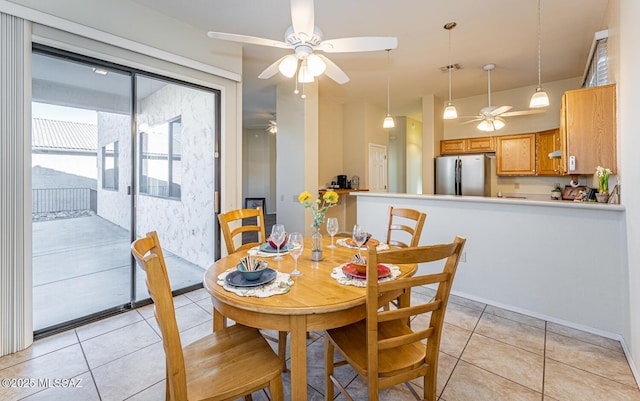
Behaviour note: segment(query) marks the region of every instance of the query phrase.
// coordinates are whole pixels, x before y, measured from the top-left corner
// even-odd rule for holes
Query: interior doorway
[[[368,160],[368,183],[370,191],[375,192],[388,192],[387,179],[388,175],[387,162],[387,147],[383,145],[369,143]]]

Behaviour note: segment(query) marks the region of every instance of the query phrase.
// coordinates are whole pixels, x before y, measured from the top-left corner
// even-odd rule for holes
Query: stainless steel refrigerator
[[[476,155],[462,155],[440,156],[435,158],[435,194],[457,195],[486,196],[491,196],[490,160],[486,155],[482,154]]]

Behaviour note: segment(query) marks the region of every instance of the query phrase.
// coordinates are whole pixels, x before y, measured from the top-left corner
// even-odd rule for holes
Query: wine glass
[[[304,247],[304,239],[302,234],[298,232],[290,233],[288,243],[290,246],[289,252],[294,259],[294,270],[289,274],[293,276],[298,276],[302,274],[297,267],[297,263],[298,257],[302,254]]]
[[[328,248],[336,248],[335,244],[334,243],[334,235],[337,234],[339,228],[338,219],[335,217],[330,217],[327,219],[326,226],[327,232],[330,234],[331,238],[331,245],[328,246]]]
[[[277,249],[277,255],[273,260],[278,261],[284,259],[280,255],[280,246],[284,243],[286,234],[285,232],[285,228],[283,224],[275,224],[272,228],[272,230],[270,238],[272,242],[276,245]]]
[[[358,254],[361,258],[360,249],[365,242],[366,242],[368,233],[366,231],[363,226],[356,224],[355,224],[353,229],[352,236],[353,240],[356,245],[358,249]]]

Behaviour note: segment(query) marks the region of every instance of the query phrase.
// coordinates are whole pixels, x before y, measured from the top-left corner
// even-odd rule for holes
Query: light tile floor
[[[640,394],[619,342],[458,297],[452,296],[447,310],[441,348],[437,388],[441,401],[528,400],[561,401],[640,400]],[[36,379],[35,386],[24,388],[0,387],[0,400],[137,400],[164,400],[164,356],[151,305],[37,341],[27,350],[0,358],[0,379],[9,378]],[[176,314],[184,345],[210,332],[212,325],[210,299],[203,289],[175,297]],[[323,400],[323,333],[313,332],[308,340],[309,400]],[[338,375],[356,400],[366,400],[366,387],[349,367],[342,367]],[[405,386],[401,385],[381,392],[381,400],[403,401],[416,399]],[[37,379],[75,378],[81,387],[72,388],[45,388]],[[267,393],[259,392],[252,397],[258,401],[269,400]],[[431,297],[431,290],[413,293],[413,297]],[[284,373],[285,393],[289,387],[289,376]],[[416,381],[412,385],[419,394],[421,383]],[[424,318],[413,322],[417,326],[426,323]],[[336,400],[345,400],[340,394]]]

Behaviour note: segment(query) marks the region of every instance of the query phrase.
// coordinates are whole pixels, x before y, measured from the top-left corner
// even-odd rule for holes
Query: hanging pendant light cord
[[[451,71],[453,67],[451,63],[451,31],[452,27],[448,29],[449,36],[448,57],[448,67],[447,65],[448,73],[448,85],[449,101],[448,105],[451,105],[452,90],[451,87]]]
[[[491,106],[491,69],[489,69],[487,70],[488,74],[488,103],[489,109]]]
[[[388,112],[387,114],[389,117],[390,113],[390,50],[392,49],[387,49],[387,60],[388,58],[387,66],[387,70],[388,74],[387,78],[388,94],[387,93]]]
[[[541,88],[541,0],[538,0],[538,15],[537,28],[538,60],[538,89]]]

